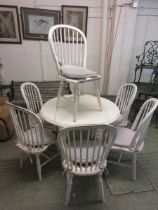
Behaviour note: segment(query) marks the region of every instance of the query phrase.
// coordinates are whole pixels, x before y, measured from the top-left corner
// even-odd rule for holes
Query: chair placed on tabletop
[[[133,103],[136,96],[137,90],[137,86],[135,84],[131,83],[126,83],[119,88],[115,102],[115,103],[118,107],[120,111],[120,116],[118,120],[114,122],[114,125],[124,127],[128,125],[128,118],[130,111],[132,103]]]
[[[41,119],[44,126],[45,127],[52,129],[53,132],[56,133],[58,132],[58,128],[55,126],[45,121],[42,117],[40,113],[41,107],[42,109],[43,103],[42,98],[38,87],[33,83],[29,82],[26,82],[21,85],[21,92],[23,97],[26,104],[27,109],[38,115],[39,118]]]
[[[73,121],[77,121],[77,110],[80,94],[80,84],[88,82],[93,81],[95,86],[96,93],[99,106],[99,109],[102,110],[102,109],[99,90],[99,81],[101,78],[101,76],[96,74],[97,73],[93,71],[86,68],[87,54],[87,41],[85,36],[83,32],[77,28],[72,26],[60,24],[61,25],[56,25],[51,28],[50,28],[48,37],[50,45],[56,64],[56,65],[58,72],[58,77],[56,78],[60,79],[60,86],[58,92],[58,96],[57,105],[58,107],[59,103],[62,93],[63,82],[65,81],[70,83],[73,84],[74,89],[72,101],[74,102],[73,111]]]
[[[9,107],[12,118],[14,124],[16,135],[16,146],[21,150],[20,163],[20,167],[22,167],[24,154],[31,155],[35,155],[38,175],[39,181],[41,181],[42,180],[41,169],[44,165],[53,159],[58,155],[56,154],[55,154],[51,157],[49,157],[45,154],[44,153],[50,145],[54,144],[56,142],[56,138],[53,134],[50,129],[45,128],[44,130],[43,125],[39,117],[32,112],[28,110],[18,106],[12,104],[8,102],[7,103]],[[42,156],[47,160],[42,163],[41,164],[40,157],[41,156]]]
[[[117,127],[117,136],[112,147],[112,151],[120,151],[120,155],[118,161],[119,162],[109,161],[110,162],[124,166],[126,166],[131,167],[128,165],[123,164],[125,163],[121,163],[122,154],[125,153],[131,154],[133,156],[132,159],[132,176],[133,180],[136,180],[136,168],[137,154],[143,150],[144,144],[144,139],[146,135],[148,128],[154,112],[156,109],[158,105],[158,100],[155,98],[151,98],[144,102],[134,121],[132,126],[130,129],[128,128]]]
[[[68,204],[72,186],[73,175],[80,176],[91,176],[98,175],[98,179],[103,202],[105,201],[104,194],[104,189],[103,184],[102,175],[107,165],[106,159],[116,136],[116,130],[114,127],[106,125],[99,125],[97,126],[85,126],[66,128],[60,130],[57,140],[59,144],[59,147],[61,151],[62,163],[67,176],[67,183],[66,200],[65,204]]]

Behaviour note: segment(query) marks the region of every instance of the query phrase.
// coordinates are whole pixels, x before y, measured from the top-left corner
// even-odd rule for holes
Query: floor
[[[115,194],[111,193],[111,190],[108,184],[109,180],[112,181],[108,177],[112,176],[110,173],[112,166],[112,172],[117,180],[117,185],[120,189],[123,182],[122,178],[127,172],[126,183],[129,187],[131,183],[138,187],[131,180],[129,169],[122,170],[116,166],[108,165],[109,174],[106,179],[104,176],[104,182],[106,201],[104,204],[100,202],[100,194],[99,196],[97,181],[95,177],[86,178],[82,177],[75,177],[69,205],[67,208],[64,204],[66,187],[66,178],[63,172],[60,162],[60,158],[55,159],[43,168],[43,181],[38,183],[36,171],[35,163],[31,164],[29,158],[25,161],[23,169],[19,169],[19,152],[14,146],[14,137],[10,140],[0,143],[0,210],[56,210],[69,209],[78,210],[82,209],[87,210],[102,210],[104,209],[111,210],[115,209],[120,210],[158,210],[158,138],[157,140],[158,133],[158,129],[154,128],[156,124],[152,123],[147,136],[143,153],[138,157],[138,168],[141,168],[148,182],[149,188],[148,186],[137,192],[133,192],[129,190],[129,192]],[[138,176],[138,181],[142,178],[141,172]],[[57,149],[52,148],[51,152]],[[113,188],[113,183],[111,181],[112,186]]]

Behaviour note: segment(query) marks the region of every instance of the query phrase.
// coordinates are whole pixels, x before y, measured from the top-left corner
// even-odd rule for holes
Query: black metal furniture
[[[158,41],[147,41],[145,44],[143,52],[141,55],[136,56],[137,60],[138,61],[136,65],[135,72],[134,82],[140,82],[141,76],[142,76],[142,72],[144,69],[148,69],[152,71],[151,74],[151,78],[154,82],[155,78],[155,77],[158,73]],[[139,71],[139,76],[137,80],[137,77]]]
[[[138,56],[136,56],[138,62],[137,62],[135,70],[134,82],[137,86],[138,87],[138,91],[137,98],[135,104],[135,108],[136,110],[139,109],[143,102],[149,98],[152,97],[158,98],[158,41],[147,41],[144,46],[144,49],[142,54]],[[141,81],[142,74],[144,69],[150,70],[151,72],[151,79],[149,83]],[[158,116],[157,118],[158,113],[158,109],[155,113],[156,117],[156,126],[157,128],[158,120]]]

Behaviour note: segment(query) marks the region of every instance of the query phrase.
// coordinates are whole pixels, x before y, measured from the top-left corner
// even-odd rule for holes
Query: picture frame
[[[41,9],[33,8],[21,7],[22,28],[23,33],[23,37],[24,39],[41,40],[48,40],[48,32],[51,26],[61,23],[60,22],[60,11],[52,10]]]
[[[66,5],[62,5],[62,23],[65,24],[73,26],[79,28],[85,35],[86,37],[87,33],[87,27],[88,11],[88,7],[84,6],[76,6]]]
[[[19,23],[18,8],[17,6],[0,5],[0,43],[13,43],[18,44],[16,43],[21,43],[20,27]]]

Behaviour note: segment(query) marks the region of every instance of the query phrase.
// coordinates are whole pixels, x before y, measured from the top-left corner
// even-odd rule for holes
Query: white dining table
[[[73,96],[72,95],[66,95],[67,99],[61,98],[60,102],[58,107],[56,107],[57,101],[57,97],[50,100],[45,103],[41,109],[40,113],[44,120],[45,120],[50,123],[54,124],[61,127],[67,127],[78,126],[91,125],[110,124],[114,122],[119,118],[120,114],[120,112],[116,104],[109,100],[105,98],[101,97],[102,109],[103,110],[99,110],[98,105],[97,97],[92,95],[82,95],[81,94],[79,104],[78,102],[77,121],[73,123],[73,102],[68,98]]]

